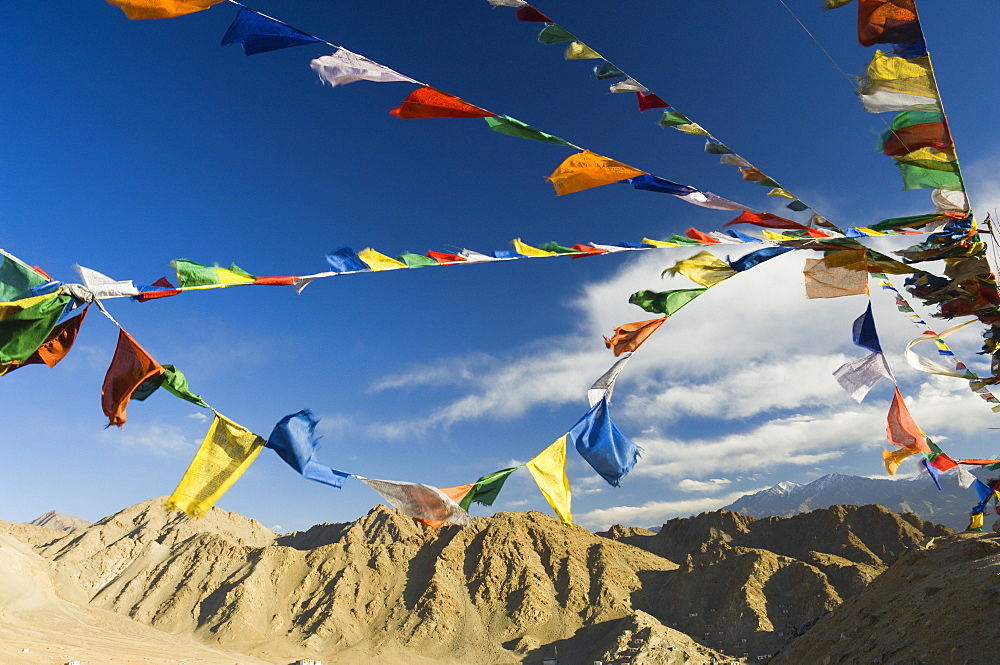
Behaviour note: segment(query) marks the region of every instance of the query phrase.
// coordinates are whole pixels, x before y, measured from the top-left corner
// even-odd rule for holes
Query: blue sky
[[[0,247],[66,281],[76,281],[75,263],[144,285],[171,273],[171,259],[238,264],[256,275],[306,274],[325,270],[324,253],[345,245],[386,253],[506,249],[516,236],[531,244],[636,241],[696,228],[715,231],[733,216],[616,184],[559,198],[544,179],[572,150],[490,133],[482,120],[400,120],[388,114],[414,87],[405,83],[322,86],[309,68],[310,59],[333,51],[323,43],[246,57],[238,46],[218,46],[238,8],[230,4],[171,20],[133,21],[102,1],[68,4],[43,0],[7,6],[0,133]],[[156,359],[184,369],[194,389],[223,414],[265,436],[281,416],[309,407],[322,418],[322,461],[350,473],[448,487],[528,459],[568,430],[586,410],[586,389],[614,360],[600,338],[620,324],[651,317],[626,301],[633,290],[688,287],[685,279],[660,280],[660,270],[695,252],[681,248],[574,260],[547,259],[346,276],[316,282],[298,295],[289,287],[247,287],[188,294],[152,302],[110,301],[108,310]],[[617,425],[647,452],[619,489],[609,487],[574,453],[569,464],[577,521],[592,528],[615,522],[646,525],[724,505],[740,494],[785,480],[806,481],[829,472],[879,474],[889,389],[881,386],[859,407],[844,394],[829,373],[864,353],[850,344],[850,323],[867,305],[863,297],[807,301],[802,293],[802,253],[793,252],[715,288],[668,322],[634,358],[618,381],[613,412]],[[896,168],[872,149],[882,120],[861,110],[850,85],[778,2],[725,1],[586,3],[549,0],[536,6],[841,226],[861,226],[889,217],[933,211],[927,192],[903,192]],[[657,111],[638,112],[633,95],[612,95],[590,73],[593,61],[563,61],[562,48],[535,41],[540,25],[516,22],[513,11],[478,0],[438,3],[261,0],[249,6],[462,98],[653,174],[780,214],[777,204],[702,149],[702,139],[657,127]],[[124,430],[104,430],[99,390],[117,338],[114,326],[94,311],[70,356],[53,371],[34,366],[2,378],[7,462],[0,469],[0,519],[22,522],[53,508],[93,520],[148,498],[171,493],[209,425],[205,413],[164,393],[130,406]],[[981,61],[1000,9],[986,0],[923,1],[922,21],[972,200],[981,218],[1000,203],[995,165],[1000,145],[992,120],[999,96]],[[879,331],[917,422],[955,455],[993,455],[994,415],[958,381],[926,379],[904,365],[901,349],[917,332],[880,292],[874,294]],[[219,504],[284,530],[357,518],[380,499],[351,479],[341,491],[303,480],[267,450]],[[854,6],[822,13],[818,0],[787,1],[847,74],[861,73],[873,50],[857,46]],[[549,509],[524,470],[510,478],[496,510]],[[980,329],[972,325],[950,341],[960,357],[975,365]]]

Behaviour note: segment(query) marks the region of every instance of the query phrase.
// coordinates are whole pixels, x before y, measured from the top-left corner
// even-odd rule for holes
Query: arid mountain
[[[924,520],[931,521],[961,530],[968,524],[969,508],[977,502],[973,490],[960,488],[955,473],[941,475],[942,490],[938,490],[928,477],[896,480],[860,477],[833,473],[804,485],[788,482],[742,497],[723,509],[755,517],[789,516],[835,505],[855,505],[880,504],[897,513],[912,513]]]
[[[57,531],[70,532],[90,526],[90,522],[77,517],[63,515],[55,511],[50,511],[28,523],[29,524],[48,528]]]
[[[989,647],[991,630],[1000,620],[1000,535],[961,533],[935,541],[908,553],[863,591],[822,618],[803,635],[792,640],[770,662],[775,665],[854,663],[987,665],[997,662],[996,653]]]
[[[353,523],[317,525],[306,531],[279,536],[253,520],[217,509],[198,521],[165,511],[161,498],[134,506],[53,542],[33,544],[59,601],[106,613],[219,649],[279,663],[311,657],[329,662],[446,663],[536,663],[557,653],[561,662],[670,663],[699,665],[774,652],[790,636],[792,629],[829,611],[860,591],[900,554],[950,530],[876,507],[838,507],[785,519],[758,519],[723,511],[667,522],[660,531],[615,527],[601,537],[538,513],[505,513],[473,520],[472,526],[429,529],[382,505]]]

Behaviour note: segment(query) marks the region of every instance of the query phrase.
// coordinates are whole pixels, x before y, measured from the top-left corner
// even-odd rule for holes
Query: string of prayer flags
[[[393,116],[406,119],[448,118],[478,118],[495,117],[496,114],[468,103],[458,97],[435,89],[429,86],[425,86],[414,91],[405,99],[401,105],[390,111]]]
[[[555,145],[570,147],[578,147],[560,138],[549,134],[548,134],[520,121],[505,115],[484,118],[491,130],[510,136],[534,140]]]
[[[584,150],[565,159],[548,178],[560,196],[577,192],[646,174],[644,172],[612,159],[599,155],[588,150]]]
[[[262,438],[215,411],[215,417],[195,456],[178,485],[166,502],[167,510],[179,510],[194,518],[203,516],[247,469],[257,457],[265,444]]]
[[[629,303],[636,305],[646,311],[653,313],[659,313],[671,316],[693,300],[705,292],[708,288],[690,288],[657,292],[646,290],[635,292],[629,297]]]
[[[437,488],[418,483],[371,479],[359,476],[355,476],[384,498],[388,503],[404,514],[415,519],[466,525],[470,523],[471,519],[467,512],[452,499]]]
[[[806,259],[804,270],[806,297],[811,299],[816,298],[829,298],[869,293],[868,286],[868,275],[865,254],[863,250],[840,250],[829,253],[821,259]]]
[[[566,473],[566,448],[568,435],[564,434],[534,458],[525,464],[535,481],[539,489],[564,525],[569,526],[573,525],[571,510],[571,491],[568,477]]]
[[[832,373],[840,385],[856,402],[861,403],[872,388],[884,377],[895,383],[895,379],[883,354],[879,352],[874,352],[863,358],[845,363]]]
[[[571,428],[566,437],[567,443],[571,442],[580,454],[602,478],[614,487],[618,487],[622,478],[633,468],[640,454],[640,448],[619,431],[610,417],[606,396],[590,409],[587,414]]]
[[[305,478],[311,480],[329,485],[338,489],[342,487],[343,480],[351,475],[316,462],[315,457],[319,444],[314,432],[319,420],[307,409],[283,417],[276,425],[264,445],[273,450],[290,466]]]
[[[242,6],[222,39],[221,45],[241,44],[247,56],[322,41],[318,38],[298,30],[276,20]]]
[[[913,367],[919,371],[930,374],[960,378],[968,378],[969,370],[950,369],[938,363],[916,353],[913,348],[916,344],[930,340],[937,341],[942,340],[969,324],[974,323],[977,319],[971,319],[951,327],[940,333],[930,335],[926,334],[912,340],[906,345],[904,353],[907,362]]]
[[[120,8],[131,20],[142,19],[172,18],[204,10],[212,6],[220,3],[225,0],[106,0],[111,4]]]
[[[608,370],[599,378],[594,383],[588,390],[587,396],[590,407],[594,407],[600,400],[605,400],[610,403],[613,392],[616,379],[632,355],[631,351],[622,354]]]
[[[185,400],[203,408],[212,409],[202,398],[191,390],[185,374],[172,365],[165,364],[161,366],[162,372],[151,376],[140,384],[133,393],[130,399],[142,401],[158,389],[162,387],[175,396]]]
[[[468,484],[449,488],[439,488],[442,493],[453,501],[460,504],[476,485],[474,484]],[[443,520],[416,519],[416,521],[422,523],[431,528],[439,528],[447,522]]]
[[[162,374],[164,370],[124,329],[119,329],[119,336],[115,352],[106,374],[102,389],[102,410],[109,419],[108,427],[113,425],[121,428],[126,421],[126,407],[135,392],[146,381],[152,377]]]
[[[628,352],[635,352],[667,319],[667,317],[625,324],[616,328],[611,338],[604,337],[606,347],[612,349],[616,357]]]
[[[858,34],[860,45],[868,47],[883,43],[900,44],[922,40],[923,36],[913,0],[858,0]]]
[[[323,82],[333,87],[363,80],[380,83],[387,82],[407,82],[421,84],[416,80],[401,74],[387,67],[341,47],[331,55],[323,56],[313,59],[310,63],[311,68]]]
[[[737,273],[730,265],[707,251],[702,251],[687,259],[679,261],[673,266],[664,270],[661,275],[669,274],[674,275],[679,274],[704,287],[711,287],[727,279]]]
[[[44,344],[73,300],[70,296],[54,293],[30,297],[8,302],[0,302],[0,367],[5,366],[9,369],[26,361]]]
[[[493,505],[509,475],[521,467],[513,467],[494,472],[478,479],[471,488],[458,503],[467,512],[473,502],[487,507]]]
[[[917,452],[931,452],[923,434],[917,426],[908,410],[898,387],[894,391],[894,397],[888,415],[886,433],[888,442],[896,446]]]

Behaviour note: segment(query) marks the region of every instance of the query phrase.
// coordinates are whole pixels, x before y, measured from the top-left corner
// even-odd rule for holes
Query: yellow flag
[[[966,530],[982,529],[984,525],[984,517],[983,513],[973,513],[970,517],[970,523]]]
[[[4,320],[40,303],[59,296],[59,291],[53,293],[44,295],[30,297],[14,301],[0,302],[0,321]]]
[[[783,188],[772,188],[767,194],[767,196],[780,197],[789,199],[793,199],[797,198],[787,190]]]
[[[916,451],[906,448],[899,448],[892,451],[884,450],[882,452],[885,468],[890,475],[895,475],[902,461],[908,457],[916,453]]]
[[[869,236],[884,236],[889,234],[882,232],[866,227],[856,227],[856,230],[864,233]]]
[[[582,152],[572,155],[561,163],[557,168],[548,178],[555,188],[558,195],[569,194],[635,177],[646,173],[617,161],[586,150]]]
[[[371,248],[366,248],[358,253],[358,257],[369,266],[372,271],[378,271],[389,270],[408,267],[406,264],[383,254]]]
[[[573,524],[571,512],[571,491],[568,478],[566,474],[566,445],[567,435],[563,435],[547,448],[526,464],[540,490],[563,523],[568,526]]]
[[[255,277],[248,277],[228,269],[218,267],[217,272],[221,284],[226,285],[251,284],[255,281]]]
[[[216,412],[214,421],[194,458],[177,487],[167,501],[166,506],[168,510],[180,510],[193,517],[203,516],[247,469],[262,449],[265,443],[262,438]]]
[[[643,238],[641,243],[651,245],[655,247],[660,247],[665,248],[672,247],[676,247],[681,246],[677,243],[672,242],[655,240],[647,238]]]
[[[557,253],[543,250],[530,246],[522,242],[520,238],[512,240],[512,243],[516,252],[525,256],[530,257],[553,256],[557,255]]]
[[[706,251],[702,251],[688,259],[677,262],[674,266],[663,271],[664,273],[679,274],[702,286],[710,287],[729,278],[737,273],[729,264]]]
[[[761,231],[765,241],[772,242],[791,240],[802,240],[802,238],[798,238],[781,233],[765,229]]]
[[[119,7],[129,19],[144,19],[171,18],[204,10],[225,0],[107,0],[109,4]]]
[[[567,48],[564,55],[566,59],[599,59],[603,57],[586,45],[581,42],[572,42]]]
[[[806,259],[804,271],[806,298],[828,298],[869,293],[866,257],[864,250],[840,250],[832,253],[821,259]]]
[[[922,148],[907,154],[893,157],[894,161],[912,161],[919,160],[923,162],[929,162],[940,163],[941,165],[948,164],[957,160],[956,153],[952,150],[938,150],[931,148]]]
[[[674,126],[675,129],[684,133],[694,135],[711,136],[709,132],[696,123],[688,123]]]
[[[910,60],[885,54],[877,50],[867,69],[863,87],[858,92],[862,94],[870,94],[877,91],[889,91],[936,99],[938,96],[928,55]]]

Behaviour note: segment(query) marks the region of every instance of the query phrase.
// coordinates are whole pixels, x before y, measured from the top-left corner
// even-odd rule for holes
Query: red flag
[[[444,264],[463,262],[467,261],[466,257],[459,255],[432,251],[428,251],[426,255],[439,263]]]
[[[532,6],[528,5],[517,9],[516,16],[519,21],[554,23],[551,19]]]
[[[115,425],[121,427],[126,421],[126,407],[133,393],[145,380],[163,373],[163,369],[125,330],[121,329],[117,346],[102,387],[102,406],[104,414],[110,418],[108,426]]]
[[[749,211],[743,211],[740,216],[725,224],[724,226],[729,226],[741,223],[748,223],[767,228],[786,229],[809,230],[809,227],[785,218],[769,213],[753,213]]]
[[[646,340],[652,334],[666,321],[668,317],[625,324],[615,329],[615,334],[610,338],[604,337],[606,348],[613,348],[615,356],[638,349]]]
[[[653,93],[644,93],[636,91],[636,94],[640,112],[650,109],[663,108],[668,108],[671,106]]]
[[[917,452],[931,453],[931,450],[908,410],[897,386],[888,415],[886,432],[888,443]]]
[[[572,259],[580,258],[584,256],[591,256],[608,253],[608,250],[580,244],[576,244],[571,247],[572,249],[577,250],[580,254],[571,256]]]
[[[259,276],[254,279],[253,285],[293,285],[298,278],[295,276]]]
[[[914,0],[859,0],[858,17],[858,31],[859,41],[862,46],[871,46],[882,43],[900,44],[917,41],[923,38],[919,23]]]
[[[951,149],[954,145],[947,126],[944,122],[931,122],[911,125],[893,130],[883,146],[884,153],[889,156],[901,157],[922,148],[933,148],[939,150]]]
[[[720,241],[715,239],[708,235],[692,227],[685,231],[685,235],[704,244],[720,244]]]
[[[496,117],[496,114],[470,104],[459,98],[428,86],[413,91],[400,106],[390,111],[391,115],[401,118],[408,119],[439,118],[475,118]]]

